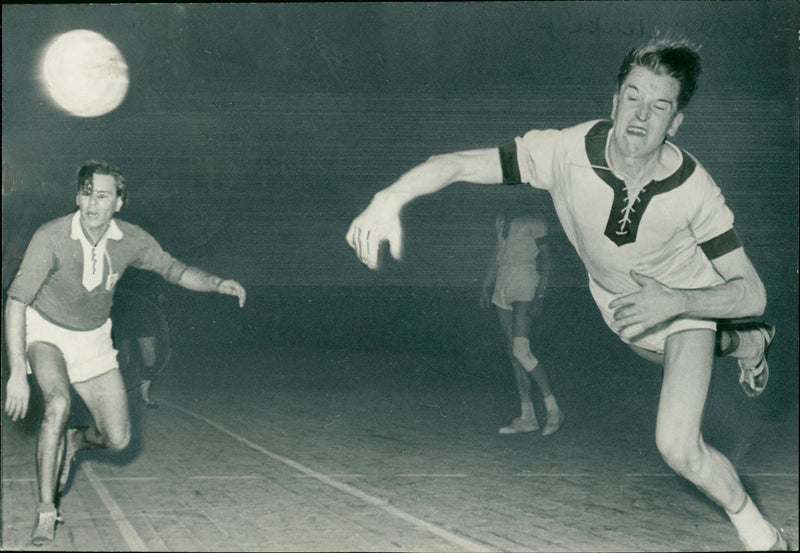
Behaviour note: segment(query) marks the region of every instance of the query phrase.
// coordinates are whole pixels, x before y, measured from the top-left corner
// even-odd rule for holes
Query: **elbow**
[[[763,315],[766,309],[767,299],[766,289],[760,279],[756,279],[745,288],[744,292],[745,296],[745,300],[744,304],[747,306],[745,316],[759,317]]]
[[[767,300],[767,296],[765,288],[762,282],[759,280],[757,284],[753,299],[754,306],[755,316],[762,316],[766,310]]]

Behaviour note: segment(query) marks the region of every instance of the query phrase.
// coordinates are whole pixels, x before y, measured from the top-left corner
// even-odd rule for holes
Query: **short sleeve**
[[[40,228],[34,234],[26,250],[21,264],[13,281],[8,290],[8,297],[27,305],[31,304],[36,297],[41,287],[56,266],[57,260],[49,233]]]
[[[555,169],[554,165],[562,139],[562,131],[554,130],[533,130],[515,139],[518,167],[521,181],[537,188],[549,190],[552,186]]]
[[[141,242],[141,246],[138,251],[136,259],[130,264],[134,267],[155,272],[161,275],[164,279],[173,284],[177,283],[188,266],[174,258],[168,253],[162,249],[158,242],[148,233],[140,229],[141,235],[139,238]]]
[[[727,205],[721,190],[706,171],[698,166],[698,178],[694,185],[695,204],[696,208],[689,222],[690,229],[698,243],[702,245],[727,233],[733,229],[734,215]]]

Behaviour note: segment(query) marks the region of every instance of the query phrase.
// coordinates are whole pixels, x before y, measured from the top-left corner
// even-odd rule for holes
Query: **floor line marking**
[[[518,473],[514,476],[525,477],[593,477],[606,476],[596,473]]]
[[[403,473],[395,476],[399,477],[410,477],[439,478],[464,478],[469,475],[462,473]]]
[[[364,478],[366,475],[358,474],[330,474],[326,477],[335,478]],[[294,477],[301,478],[307,478],[312,476],[305,474],[299,474]]]
[[[98,477],[98,480],[103,482],[112,481],[131,481],[135,482],[142,481],[157,481],[161,479],[158,477],[102,477]]]
[[[125,514],[116,502],[88,463],[83,463],[80,468],[85,475],[107,509],[129,547],[133,551],[147,551],[146,545],[125,515]]]
[[[190,476],[186,479],[193,479],[216,480],[244,480],[259,479],[263,479],[263,477],[257,475],[243,476],[234,476],[230,475],[224,476],[205,476],[202,475],[198,476]]]
[[[798,478],[798,473],[739,473],[739,477],[777,477]],[[627,473],[622,476],[629,477],[668,477],[683,478],[676,473],[671,474],[663,473]]]
[[[166,401],[160,400],[160,402],[199,420],[204,422],[243,444],[308,476],[381,509],[393,516],[425,530],[449,542],[458,548],[473,551],[489,552],[493,550],[481,544],[460,536],[390,505],[387,500],[376,497],[364,492],[357,488],[329,477],[292,460],[270,451],[240,435],[233,432],[216,422],[206,417]]]

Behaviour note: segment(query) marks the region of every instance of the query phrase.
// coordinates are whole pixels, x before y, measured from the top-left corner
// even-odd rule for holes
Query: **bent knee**
[[[700,475],[704,465],[705,453],[696,441],[671,440],[663,439],[657,439],[656,444],[662,458],[669,467],[677,473],[691,480],[695,476]]]
[[[65,423],[70,414],[71,406],[71,398],[68,393],[56,392],[48,395],[44,399],[45,403],[44,410],[44,421],[52,423]]]
[[[124,427],[119,429],[105,434],[106,444],[109,449],[113,451],[122,451],[129,445],[131,436],[129,426]]]

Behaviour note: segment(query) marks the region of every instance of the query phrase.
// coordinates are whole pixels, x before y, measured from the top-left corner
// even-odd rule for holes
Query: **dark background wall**
[[[130,184],[131,200],[120,216],[147,228],[178,258],[239,279],[249,287],[285,285],[349,286],[400,285],[471,286],[479,283],[491,253],[493,213],[508,203],[531,202],[552,218],[548,199],[531,190],[457,185],[436,196],[420,200],[406,211],[407,262],[374,274],[360,267],[343,239],[350,221],[379,189],[433,153],[495,145],[535,127],[562,127],[609,114],[618,63],[630,46],[658,32],[683,35],[703,45],[704,75],[676,142],[696,155],[718,181],[737,216],[737,227],[774,297],[797,298],[797,4],[793,2],[494,2],[478,3],[167,5],[4,5],[3,10],[3,282],[6,287],[30,233],[41,222],[72,209],[74,171],[87,158],[105,159],[123,168]],[[128,97],[115,112],[86,120],[66,115],[48,103],[35,72],[41,50],[51,36],[76,28],[96,30],[117,44],[129,65],[131,81]],[[556,228],[561,274],[557,286],[583,287],[585,277],[577,259]]]

